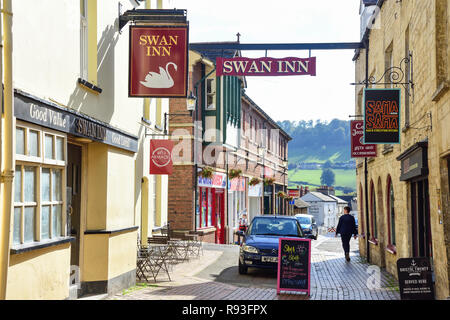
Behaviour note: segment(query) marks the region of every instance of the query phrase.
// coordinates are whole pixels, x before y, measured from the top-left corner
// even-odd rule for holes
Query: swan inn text
[[[146,51],[146,56],[171,56],[171,51],[172,47],[178,45],[178,40],[179,36],[167,36],[169,37],[158,35],[141,35],[139,38],[139,45],[145,47]]]

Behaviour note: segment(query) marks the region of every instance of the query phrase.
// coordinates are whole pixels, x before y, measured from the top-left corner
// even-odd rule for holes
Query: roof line
[[[262,113],[262,114],[270,123],[278,128],[283,134],[283,135],[287,137],[288,141],[292,141],[292,137],[288,134],[265,112],[244,92],[243,93],[242,97],[248,101],[258,112]]]

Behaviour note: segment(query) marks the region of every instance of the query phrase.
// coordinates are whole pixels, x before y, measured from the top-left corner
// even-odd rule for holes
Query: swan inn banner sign
[[[176,26],[130,26],[129,79],[129,97],[145,97],[178,98],[187,97],[188,57],[188,25]]]
[[[305,75],[316,76],[316,57],[304,58],[296,58],[292,57],[282,58],[273,58],[267,57],[254,59],[245,57],[225,58],[218,57],[216,60],[216,76],[280,76]]]

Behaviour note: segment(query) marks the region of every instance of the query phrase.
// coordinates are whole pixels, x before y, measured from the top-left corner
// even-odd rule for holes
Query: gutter
[[[364,33],[362,40],[361,38],[361,43],[369,43],[370,32],[371,30],[370,28],[366,27],[366,29]],[[356,48],[354,58],[353,56],[352,61],[356,61],[359,57],[361,50],[362,49],[357,49]],[[376,6],[381,10],[382,7],[385,1],[386,0],[378,0]]]

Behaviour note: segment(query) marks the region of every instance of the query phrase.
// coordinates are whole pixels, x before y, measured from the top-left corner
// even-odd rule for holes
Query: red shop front
[[[224,202],[226,183],[226,175],[221,173],[214,173],[212,179],[206,178],[198,177],[198,203],[196,213],[196,220],[197,230],[206,230],[215,227],[215,243],[221,244],[225,244],[225,223]]]

